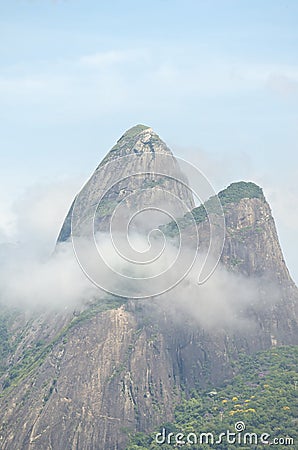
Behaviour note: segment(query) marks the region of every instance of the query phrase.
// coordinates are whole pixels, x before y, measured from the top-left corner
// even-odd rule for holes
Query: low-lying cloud
[[[72,187],[66,185],[64,190],[58,185],[33,188],[14,206],[15,220],[15,232],[0,247],[0,294],[1,302],[9,306],[56,308],[74,308],[90,299],[106,297],[105,291],[101,290],[85,275],[76,258],[71,242],[61,243],[55,248],[56,239],[66,211],[71,201]],[[178,285],[155,300],[169,311],[179,314],[183,312],[191,317],[201,326],[207,328],[222,325],[243,327],[249,324],[245,312],[247,308],[254,305],[260,307],[262,300],[258,289],[266,281],[247,278],[238,274],[232,273],[222,266],[218,266],[217,270],[205,284],[198,286],[197,279],[204,259],[202,253],[195,266]],[[131,298],[137,293],[134,276],[146,276],[164,272],[163,278],[150,280],[147,288],[153,282],[155,292],[175,285],[176,270],[167,271],[167,267],[176,256],[177,250],[174,245],[168,242],[168,250],[164,258],[156,261],[153,271],[145,266],[139,266],[135,272],[131,269],[131,265],[116,253],[113,257],[111,243],[107,235],[99,235],[100,248],[109,264],[128,278],[121,281],[127,293],[131,288]],[[154,253],[155,245],[148,246],[148,236],[136,234],[129,241],[136,251],[143,253],[147,249]],[[185,249],[177,266],[182,274],[193,258],[193,248]],[[94,255],[87,246],[84,257],[86,261]],[[278,301],[278,290],[270,297],[270,304]],[[117,243],[125,250],[124,242],[124,238]],[[107,284],[113,286],[114,281],[111,277]],[[109,277],[108,271],[98,275]],[[151,235],[151,244],[155,243]]]
[[[27,246],[17,245],[3,245],[0,254],[1,262],[0,289],[1,301],[8,305],[16,306],[35,307],[48,307],[52,308],[72,306],[78,305],[81,300],[90,298],[96,294],[96,288],[89,281],[82,272],[74,256],[71,243],[66,243],[60,245],[58,250],[47,258],[41,258],[34,252],[30,252]]]
[[[73,306],[83,299],[94,295],[96,289],[83,274],[75,258],[71,243],[60,244],[59,249],[54,252],[57,236],[67,210],[75,192],[78,188],[78,180],[70,180],[49,184],[40,184],[30,187],[13,205],[9,213],[12,224],[9,230],[0,230],[1,239],[0,248],[0,301],[7,305],[33,307],[65,307],[69,305]],[[1,222],[6,222],[3,216]]]
[[[261,277],[247,277],[241,274],[228,271],[224,266],[219,265],[211,277],[202,285],[196,285],[197,272],[193,270],[190,274],[174,291],[168,292],[165,296],[165,304],[175,315],[183,321],[187,315],[205,329],[227,327],[240,330],[248,329],[256,325],[255,320],[255,314],[251,315],[252,311],[260,313],[269,310],[271,306],[277,303],[280,298],[280,292],[278,286],[274,286],[272,281]]]

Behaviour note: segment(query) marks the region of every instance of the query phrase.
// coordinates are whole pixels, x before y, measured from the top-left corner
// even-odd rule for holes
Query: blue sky
[[[0,135],[1,149],[0,182],[0,229],[9,234],[15,220],[16,204],[29,193],[35,198],[47,188],[56,194],[47,196],[48,213],[59,225],[70,200],[115,141],[128,128],[137,123],[144,123],[153,127],[177,155],[196,163],[211,180],[217,190],[238,179],[252,180],[263,186],[275,216],[281,241],[291,273],[298,282],[297,249],[298,210],[296,206],[298,186],[298,26],[298,3],[294,0],[233,0],[197,0],[105,1],[0,0]],[[57,194],[60,202],[56,212],[50,200],[57,202]]]

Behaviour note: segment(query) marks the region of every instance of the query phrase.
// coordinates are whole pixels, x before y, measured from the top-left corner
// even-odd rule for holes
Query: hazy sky
[[[205,172],[218,191],[237,179],[252,180],[261,185],[272,207],[285,255],[292,275],[298,282],[297,249],[298,210],[297,206],[298,178],[298,6],[297,0],[204,0],[98,1],[0,0],[0,140],[1,144],[0,185],[0,237],[15,227],[16,206],[25,198],[22,213],[24,230],[28,228],[24,221],[30,217],[59,228],[72,197],[109,149],[125,130],[137,123],[151,125],[177,155],[192,161]],[[29,198],[37,199],[38,206],[31,215]]]

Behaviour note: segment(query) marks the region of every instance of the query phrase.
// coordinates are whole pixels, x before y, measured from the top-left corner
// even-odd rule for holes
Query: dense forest
[[[298,436],[298,346],[286,346],[257,353],[252,356],[242,354],[239,362],[235,363],[237,374],[230,382],[220,387],[214,386],[205,391],[194,390],[190,398],[184,398],[176,408],[174,422],[161,424],[160,428],[155,430],[149,435],[138,433],[130,436],[130,444],[126,450],[141,450],[170,449],[184,447],[194,450],[214,448],[218,450],[249,449],[263,449],[265,444],[261,442],[261,436],[277,448],[286,448],[293,449],[297,448]],[[228,430],[236,436],[231,435],[229,443],[226,436],[220,435]],[[211,436],[206,434],[211,432],[215,439],[212,445]],[[197,444],[194,443],[197,436]],[[158,438],[156,443],[157,432]]]

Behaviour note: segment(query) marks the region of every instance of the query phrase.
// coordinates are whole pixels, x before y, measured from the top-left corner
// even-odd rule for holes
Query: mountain
[[[66,241],[70,237],[71,231],[71,220],[75,204],[76,208],[77,227],[81,228],[80,220],[82,217],[85,228],[89,218],[96,218],[96,231],[108,232],[112,214],[116,207],[121,205],[122,209],[121,220],[118,228],[123,227],[124,210],[128,216],[129,211],[133,210],[140,211],[148,205],[152,207],[167,204],[167,209],[176,217],[182,216],[185,211],[175,197],[179,198],[190,209],[194,207],[194,203],[191,192],[182,183],[178,183],[176,179],[187,181],[171,151],[151,128],[143,125],[138,125],[125,132],[100,164],[75,200],[66,217],[58,238],[58,242]],[[145,223],[138,223],[138,228],[143,227]],[[168,192],[172,192],[172,200],[169,196]]]
[[[200,288],[187,277],[174,289],[160,296],[142,300],[102,293],[96,298],[88,299],[73,310],[28,312],[4,307],[1,316],[1,421],[0,440],[2,449],[79,449],[124,450],[128,441],[128,435],[136,431],[149,432],[166,421],[174,421],[175,407],[195,389],[211,389],[234,377],[240,371],[238,362],[243,354],[251,355],[281,346],[298,344],[297,312],[298,290],[290,276],[283,257],[271,211],[261,188],[252,183],[238,182],[218,194],[225,216],[225,240],[220,264],[212,277]],[[115,209],[120,208],[121,214],[115,224],[115,232],[120,232],[123,221],[140,209],[167,205],[191,248],[195,246],[198,232],[202,249],[208,249],[210,242],[210,224],[204,206],[195,207],[186,179],[172,153],[151,128],[138,125],[125,133],[104,159],[75,200],[67,215],[58,238],[58,246],[73,237],[88,237],[93,223],[96,232],[107,233]],[[168,216],[159,229],[176,242],[177,226]],[[153,222],[137,221],[136,230],[147,231]],[[212,197],[205,207],[210,210],[213,204]],[[153,221],[155,227],[162,216],[157,215]]]

